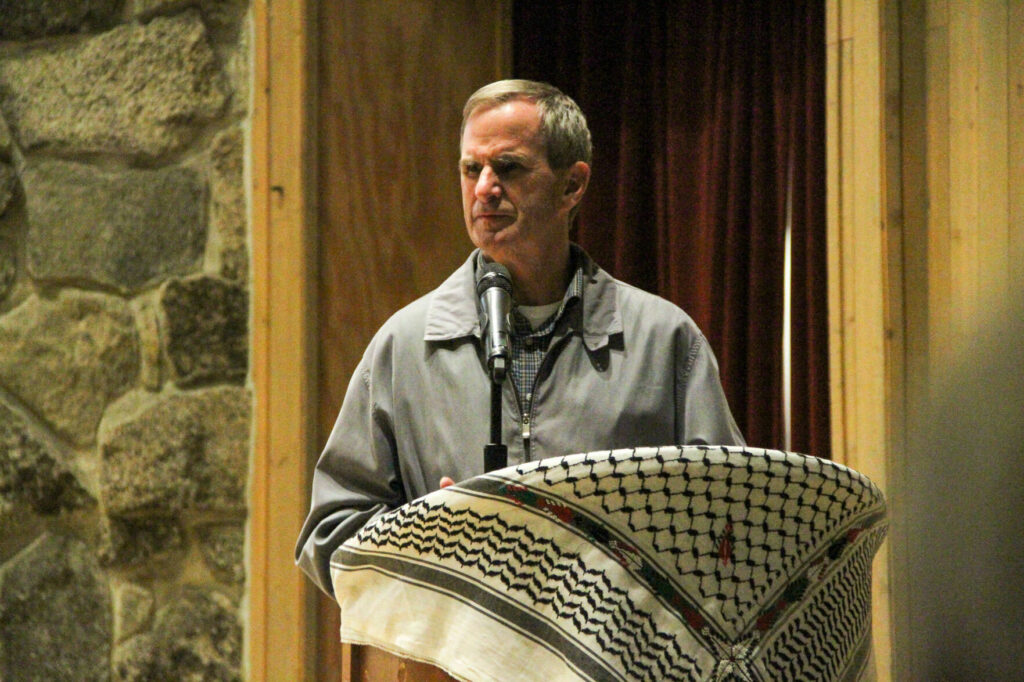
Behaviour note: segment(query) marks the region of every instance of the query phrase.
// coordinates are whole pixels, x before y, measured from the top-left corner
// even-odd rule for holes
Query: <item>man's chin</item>
[[[517,235],[515,229],[510,229],[512,225],[482,225],[476,223],[470,233],[471,241],[484,252],[499,251],[507,249],[516,241]]]
[[[513,259],[514,250],[507,240],[487,240],[485,241],[475,241],[475,244],[480,250],[485,259],[492,262],[496,262],[507,266]]]

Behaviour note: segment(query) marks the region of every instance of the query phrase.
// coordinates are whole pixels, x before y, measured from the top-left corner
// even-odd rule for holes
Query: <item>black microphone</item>
[[[512,284],[510,274],[506,267],[498,263],[485,263],[477,274],[476,292],[480,300],[482,313],[482,325],[484,329],[485,347],[488,368],[495,383],[501,383],[505,378],[510,359],[509,336],[509,314],[512,304]]]

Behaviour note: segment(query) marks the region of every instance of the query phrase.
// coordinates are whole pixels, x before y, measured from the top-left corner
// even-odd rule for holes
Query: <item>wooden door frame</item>
[[[253,452],[251,464],[248,546],[248,610],[245,663],[247,680],[313,680],[316,673],[314,585],[293,565],[294,544],[308,508],[310,462],[315,450],[316,346],[313,342],[316,274],[312,247],[316,223],[315,186],[316,151],[315,116],[315,4],[308,0],[253,0],[251,13],[253,45],[250,154],[252,267],[252,335],[251,378],[255,404]]]

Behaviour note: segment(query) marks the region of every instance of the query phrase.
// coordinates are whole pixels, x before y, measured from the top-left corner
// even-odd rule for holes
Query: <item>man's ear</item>
[[[570,200],[573,206],[577,205],[581,200],[588,186],[590,175],[590,168],[588,164],[582,161],[576,161],[568,170],[566,178],[564,193],[566,199]]]

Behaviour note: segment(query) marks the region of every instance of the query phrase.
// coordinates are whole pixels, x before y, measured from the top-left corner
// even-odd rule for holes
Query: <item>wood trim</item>
[[[951,297],[953,353],[964,347],[960,344],[969,336],[972,322],[967,313],[978,309],[979,243],[979,219],[980,203],[978,193],[980,178],[980,160],[976,151],[981,143],[979,85],[977,3],[949,2],[948,48],[949,70],[944,76],[948,78],[949,94],[948,121],[949,179],[950,271],[949,276]]]
[[[313,610],[311,583],[293,566],[294,543],[308,508],[308,474],[314,446],[315,354],[311,338],[311,311],[315,303],[315,273],[310,272],[310,235],[314,233],[315,211],[311,181],[315,162],[315,129],[310,124],[314,79],[310,0],[254,0],[253,10],[254,77],[251,138],[253,293],[252,383],[256,403],[250,489],[249,568],[249,613],[246,643],[247,680],[304,680],[313,678],[315,637],[311,637]]]
[[[827,6],[827,89],[829,290],[830,314],[830,365],[833,411],[833,458],[865,474],[885,491],[889,485],[889,404],[893,397],[889,391],[887,358],[890,351],[886,323],[890,316],[887,286],[891,278],[889,244],[885,228],[885,130],[883,0],[831,0]],[[873,608],[873,636],[879,681],[891,679],[892,657],[889,545],[885,543],[874,561]]]
[[[840,81],[845,73],[840,66],[848,59],[843,55],[846,42],[840,33],[839,0],[829,0],[826,12],[826,166],[827,188],[826,204],[827,226],[827,251],[831,428],[833,457],[838,461],[845,450],[846,437],[845,430],[845,390],[843,366],[844,357],[842,315],[842,257],[840,231],[845,205],[843,194],[842,170],[840,150],[849,145],[843,143],[843,129],[839,106]]]
[[[928,212],[927,170],[928,120],[923,103],[927,100],[926,21],[926,0],[905,0],[886,4],[885,72],[887,109],[886,126],[887,134],[886,173],[889,192],[886,197],[891,279],[887,289],[894,295],[889,308],[890,351],[887,357],[890,393],[889,462],[890,576],[891,594],[905,597],[891,600],[892,679],[913,679],[913,670],[908,637],[915,623],[906,601],[912,575],[908,561],[907,506],[901,493],[911,479],[909,436],[918,414],[914,397],[923,395],[928,377],[928,288],[920,283],[927,282]]]
[[[1024,0],[1010,0],[1008,4],[1008,55],[1007,60],[1009,72],[1007,76],[1008,90],[1008,114],[1009,128],[1007,150],[1007,164],[1011,190],[1009,194],[1008,220],[1010,227],[1009,242],[1007,246],[1010,262],[1010,291],[1020,291],[1024,286],[1024,190],[1024,123],[1024,68],[1024,32],[1017,29],[1024,26]]]
[[[976,54],[979,142],[973,153],[978,157],[978,277],[977,282],[979,307],[972,310],[969,339],[973,339],[977,329],[976,311],[988,306],[988,300],[1006,300],[1015,293],[1010,286],[1012,268],[1009,261],[1011,225],[1010,221],[1009,142],[1011,123],[1009,116],[1009,46],[1009,3],[1005,0],[978,4],[976,20],[979,43],[975,46]]]

